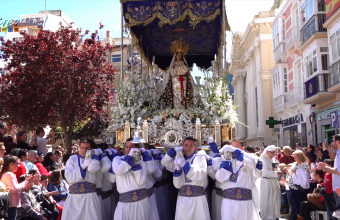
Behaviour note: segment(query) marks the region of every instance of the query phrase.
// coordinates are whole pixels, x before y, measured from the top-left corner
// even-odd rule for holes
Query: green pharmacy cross
[[[275,120],[274,121],[274,117],[269,117],[269,120],[266,120],[266,125],[269,125],[269,128],[274,128],[274,125],[277,125],[283,123],[281,121]]]

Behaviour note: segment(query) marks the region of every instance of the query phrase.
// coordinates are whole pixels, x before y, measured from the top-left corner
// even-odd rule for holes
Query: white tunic
[[[212,166],[208,166],[208,173],[211,178],[215,181],[215,187],[212,191],[212,195],[211,197],[212,201],[211,212],[212,210],[211,217],[212,215],[212,220],[221,220],[221,208],[223,197],[219,195],[216,194],[216,192],[215,188],[221,188],[221,183],[217,181],[216,180],[216,172],[217,172],[221,161],[221,157],[217,157],[212,159]]]
[[[162,175],[162,173],[158,166],[153,159],[150,161],[146,161],[147,166],[147,170],[146,187],[148,189],[153,188],[153,186],[156,181],[156,179],[160,178]],[[159,220],[160,218],[158,211],[155,193],[154,192],[150,198],[149,196],[150,212],[150,220]]]
[[[221,184],[222,190],[233,188],[245,188],[251,190],[254,188],[255,180],[253,170],[256,166],[255,158],[252,156],[244,153],[244,158],[243,162],[241,162],[235,159],[232,159],[232,167],[234,174],[241,167],[244,161],[244,167],[240,170],[237,181],[236,183],[228,181],[230,176],[231,176],[231,172],[223,168],[219,169],[216,174],[216,178]],[[260,219],[259,215],[257,211],[253,200],[242,201],[223,198],[222,203],[221,211],[221,215],[223,220],[247,220],[251,219],[253,220]]]
[[[121,157],[117,156],[112,160],[112,169],[116,176],[116,183],[117,189],[120,194],[128,192],[134,190],[142,189],[146,189],[146,184],[147,170],[146,163],[142,161],[141,165],[142,169],[133,172],[132,168],[129,164],[122,160],[125,156]],[[120,201],[118,202],[114,216],[114,220],[149,220],[149,208],[150,210],[148,198],[136,202],[126,203]]]
[[[205,189],[208,183],[207,172],[207,164],[206,153],[202,150],[186,159],[186,162],[192,165],[186,175],[184,169],[181,170],[181,174],[178,176],[174,175],[173,181],[175,187],[179,189],[183,186],[187,185],[191,185],[203,187]],[[209,209],[206,196],[205,195],[194,197],[190,197],[178,196],[177,200],[175,220],[210,220]]]
[[[111,167],[111,163],[110,159],[106,156],[101,159],[101,171],[103,174],[101,191],[104,192],[110,191],[113,188],[112,183],[115,183],[115,174],[113,173],[109,173],[109,171]],[[102,198],[103,204],[103,219],[111,219],[111,217],[115,210],[111,202],[111,196],[107,197],[109,198]]]
[[[260,194],[261,199],[260,200],[260,214],[262,219],[271,219],[280,218],[280,201],[281,197],[279,193],[280,191],[279,183],[277,177],[277,172],[274,171],[272,165],[272,160],[266,155],[262,156],[261,156],[260,160],[262,161],[263,165],[263,178],[261,179]]]
[[[62,216],[62,220],[85,220],[89,219],[94,220],[102,220],[102,211],[101,202],[98,197],[95,191],[94,193],[80,194],[69,194],[64,204],[63,212]],[[78,155],[72,155],[68,160],[65,167],[65,175],[67,182],[71,185],[80,182],[84,181],[89,182],[95,184],[96,180],[96,174],[100,169],[100,164],[99,160],[93,159],[86,170],[86,174],[84,179],[82,178],[80,165],[79,167],[78,162]],[[80,158],[80,164],[83,164],[84,158]]]

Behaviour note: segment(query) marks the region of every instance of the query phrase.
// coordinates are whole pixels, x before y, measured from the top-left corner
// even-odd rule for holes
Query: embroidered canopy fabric
[[[189,50],[186,59],[190,67],[194,63],[203,68],[207,68],[211,66],[211,62],[218,53],[218,48],[220,44],[220,40],[222,29],[222,0],[156,0],[123,0],[123,6],[125,21],[125,26],[130,28],[132,36],[142,55],[150,64],[155,56],[155,62],[161,69],[165,69],[170,65],[172,57],[170,50],[171,43],[181,37],[189,46]],[[226,21],[226,30],[230,29]]]

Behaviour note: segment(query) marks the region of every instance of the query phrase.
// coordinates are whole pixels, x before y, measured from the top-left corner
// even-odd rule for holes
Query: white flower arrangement
[[[237,106],[234,106],[232,98],[229,92],[228,83],[225,76],[217,78],[212,77],[209,72],[205,72],[206,80],[204,84],[199,86],[197,90],[199,98],[200,107],[187,109],[173,109],[159,110],[158,106],[146,105],[144,104],[149,101],[152,96],[151,92],[144,79],[138,79],[137,82],[133,83],[129,80],[123,82],[119,82],[116,86],[117,100],[118,105],[112,108],[113,113],[111,125],[109,129],[115,130],[124,128],[126,120],[130,122],[130,127],[135,128],[136,118],[141,117],[149,122],[149,137],[159,135],[159,130],[170,116],[178,120],[178,129],[182,129],[180,132],[184,134],[194,134],[193,125],[195,122],[196,118],[200,118],[202,123],[213,125],[215,124],[216,118],[221,123],[230,123],[233,128],[237,122],[238,124],[238,116],[236,112]]]
[[[151,95],[150,91],[147,87],[145,81],[142,79],[137,79],[137,86],[129,80],[123,82],[119,82],[116,86],[117,100],[118,105],[112,108],[113,113],[112,116],[111,127],[108,129],[120,129],[124,127],[126,121],[129,121],[131,127],[134,128],[136,121],[135,121],[138,117],[142,117],[149,109],[149,108],[143,104],[148,100]]]
[[[221,123],[230,123],[233,128],[237,122],[238,124],[238,116],[236,112],[237,106],[233,106],[233,101],[231,95],[229,94],[229,90],[228,83],[226,79],[226,75],[222,76],[224,77],[213,78],[210,73],[205,71],[205,77],[206,81],[203,85],[199,86],[199,90],[198,90],[203,111],[206,111],[206,116],[205,121],[211,124],[214,124],[216,119]]]

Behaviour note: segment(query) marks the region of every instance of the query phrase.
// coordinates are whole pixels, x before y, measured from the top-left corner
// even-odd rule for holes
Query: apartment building
[[[9,27],[15,27],[20,29],[16,32],[6,32],[6,39],[14,41],[19,41],[23,39],[23,35],[20,35],[20,31],[23,30],[30,35],[35,36],[39,33],[40,29],[37,24],[42,25],[45,30],[56,31],[60,28],[59,22],[60,23],[65,26],[71,24],[72,20],[61,10],[49,10],[45,11],[41,11],[37,14],[20,15],[20,20],[19,20]],[[72,28],[79,29],[74,23]]]
[[[322,0],[285,0],[276,11],[275,20],[273,23],[273,45],[274,57],[276,65],[271,71],[273,79],[273,87],[274,109],[282,123],[280,130],[280,142],[282,146],[287,145],[295,148],[295,143],[301,143],[303,147],[308,144],[317,144],[334,135],[336,131],[332,129],[330,124],[329,113],[337,108],[337,91],[334,87],[337,83],[332,78],[331,69],[340,74],[336,71],[337,53],[338,52],[334,52],[335,59],[330,59],[329,54],[332,46],[337,51],[337,46],[331,43],[337,43],[336,31],[334,27],[338,19],[330,14],[326,17],[326,3]],[[334,14],[334,7],[327,7],[332,9]],[[327,1],[330,5],[332,1]]]
[[[339,133],[339,127],[335,126],[334,121],[335,123],[336,118],[331,119],[330,114],[334,113],[339,116],[340,102],[340,17],[339,2],[336,2],[327,0],[325,4],[325,16],[326,20],[323,24],[323,28],[327,29],[327,40],[329,51],[329,66],[327,74],[327,79],[325,78],[324,86],[327,90],[324,92],[328,95],[322,100],[315,105],[313,113],[315,116],[315,120],[318,128],[317,139],[319,143],[326,139],[330,143],[332,139],[332,135]],[[337,122],[339,119],[337,117]]]

